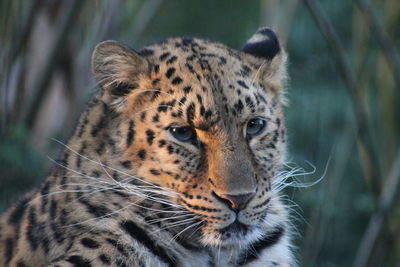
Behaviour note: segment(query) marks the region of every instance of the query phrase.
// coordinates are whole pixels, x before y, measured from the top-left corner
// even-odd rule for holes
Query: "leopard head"
[[[281,169],[285,158],[285,131],[283,111],[284,102],[283,89],[286,75],[285,68],[286,55],[273,31],[267,28],[260,28],[239,51],[219,43],[198,39],[174,38],[146,47],[139,52],[113,41],[101,42],[95,49],[92,62],[94,74],[103,91],[102,100],[119,115],[119,122],[114,130],[119,133],[118,147],[121,152],[118,156],[123,161],[132,162],[127,171],[145,183],[172,193],[165,197],[174,209],[183,210],[193,218],[180,225],[184,232],[198,237],[203,244],[227,246],[250,243],[259,238],[269,229],[284,222],[286,215],[285,210],[271,184]]]

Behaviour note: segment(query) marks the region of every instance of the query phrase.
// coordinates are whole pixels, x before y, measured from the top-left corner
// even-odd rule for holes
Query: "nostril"
[[[239,211],[245,208],[249,201],[254,197],[255,193],[256,192],[254,192],[243,194],[234,195],[230,194],[217,194],[213,191],[212,193],[217,199],[225,204],[233,210],[235,211]]]

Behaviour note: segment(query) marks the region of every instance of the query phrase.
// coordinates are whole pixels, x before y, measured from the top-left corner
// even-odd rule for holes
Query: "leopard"
[[[95,46],[91,63],[97,89],[77,123],[68,142],[57,141],[62,149],[47,177],[38,187],[11,205],[0,217],[0,266],[80,266],[298,266],[294,255],[293,236],[288,205],[282,197],[277,180],[284,171],[286,156],[286,132],[284,110],[286,106],[287,55],[276,33],[266,26],[257,30],[240,49],[231,48],[219,42],[193,37],[173,37],[147,45],[138,51],[116,41],[104,41]]]

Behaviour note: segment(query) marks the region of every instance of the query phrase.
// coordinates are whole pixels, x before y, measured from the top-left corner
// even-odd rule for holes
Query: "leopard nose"
[[[214,192],[213,191],[213,195],[220,201],[224,203],[230,208],[236,212],[241,210],[244,209],[249,202],[254,196],[256,192],[254,192],[243,194],[234,195],[230,194],[218,194]]]

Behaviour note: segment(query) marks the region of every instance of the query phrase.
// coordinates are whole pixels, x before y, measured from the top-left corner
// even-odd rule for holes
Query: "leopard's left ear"
[[[245,53],[256,57],[260,65],[260,76],[266,81],[270,81],[273,85],[274,83],[277,90],[283,87],[283,83],[286,79],[286,61],[287,57],[285,52],[280,45],[279,40],[277,36],[274,31],[267,27],[263,27],[258,29],[256,33],[248,40],[241,50]]]

